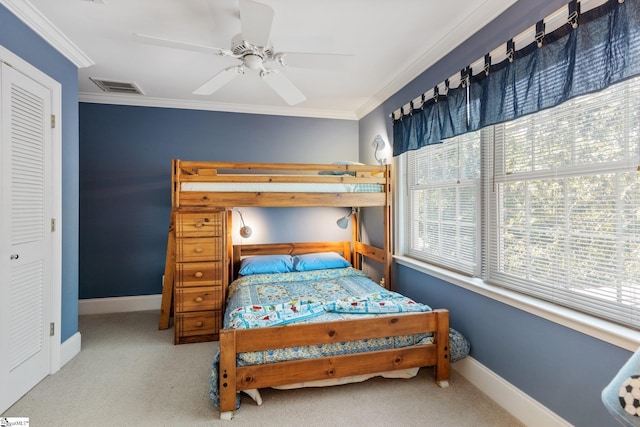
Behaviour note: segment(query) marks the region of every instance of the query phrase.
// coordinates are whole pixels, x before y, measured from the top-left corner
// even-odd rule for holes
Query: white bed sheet
[[[288,192],[311,193],[339,193],[362,192],[378,192],[382,191],[382,186],[375,184],[354,184],[332,183],[229,183],[195,182],[183,182],[181,185],[181,191],[218,192]]]

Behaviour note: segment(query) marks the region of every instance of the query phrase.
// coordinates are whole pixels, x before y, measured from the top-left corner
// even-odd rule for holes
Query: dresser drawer
[[[180,263],[176,263],[176,274],[175,279],[176,287],[209,286],[222,286],[223,274],[221,261],[212,261],[210,262],[202,262]]]
[[[218,334],[220,329],[221,317],[221,312],[218,310],[213,310],[207,311],[189,313],[176,314],[176,327],[181,337],[214,334]]]
[[[216,286],[205,286],[207,287],[175,288],[175,312],[177,313],[190,311],[213,310],[220,310],[222,305],[221,290],[223,288]]]
[[[223,256],[222,237],[201,237],[197,238],[176,239],[176,262],[186,262],[209,261],[222,260]]]
[[[223,236],[223,229],[224,211],[213,211],[215,212],[177,213],[175,219],[176,237],[196,237],[219,236]]]

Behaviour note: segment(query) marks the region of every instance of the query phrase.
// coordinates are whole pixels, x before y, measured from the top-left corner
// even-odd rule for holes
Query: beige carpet
[[[489,426],[517,426],[521,424],[457,373],[452,372],[449,389],[440,389],[434,383],[432,369],[422,369],[417,377],[408,380],[374,379],[361,383],[332,387],[283,391],[267,389],[262,391],[263,405],[259,406],[245,396],[241,407],[232,421],[220,421],[218,412],[208,399],[209,364],[217,342],[173,346],[173,329],[157,331],[158,312],[133,313],[87,316],[80,316],[79,329],[82,335],[82,351],[56,374],[46,378],[2,415],[9,417],[29,417],[31,426],[198,426],[224,423],[229,426]]]

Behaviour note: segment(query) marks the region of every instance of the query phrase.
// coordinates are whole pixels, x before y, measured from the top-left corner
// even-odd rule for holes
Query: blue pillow
[[[284,273],[293,271],[293,257],[290,255],[259,255],[242,259],[239,272],[240,275],[262,274],[275,273]]]
[[[299,272],[323,269],[341,268],[350,267],[351,265],[346,259],[339,254],[334,252],[322,252],[318,253],[313,253],[294,256],[294,270]]]

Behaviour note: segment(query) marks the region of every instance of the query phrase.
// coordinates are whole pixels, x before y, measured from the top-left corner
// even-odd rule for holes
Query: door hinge
[[[55,128],[56,126],[56,117],[55,115],[51,115],[51,128]]]
[[[55,232],[56,228],[56,220],[55,218],[51,218],[51,232]]]
[[[50,336],[54,336],[55,332],[55,323],[51,322],[50,325]]]

